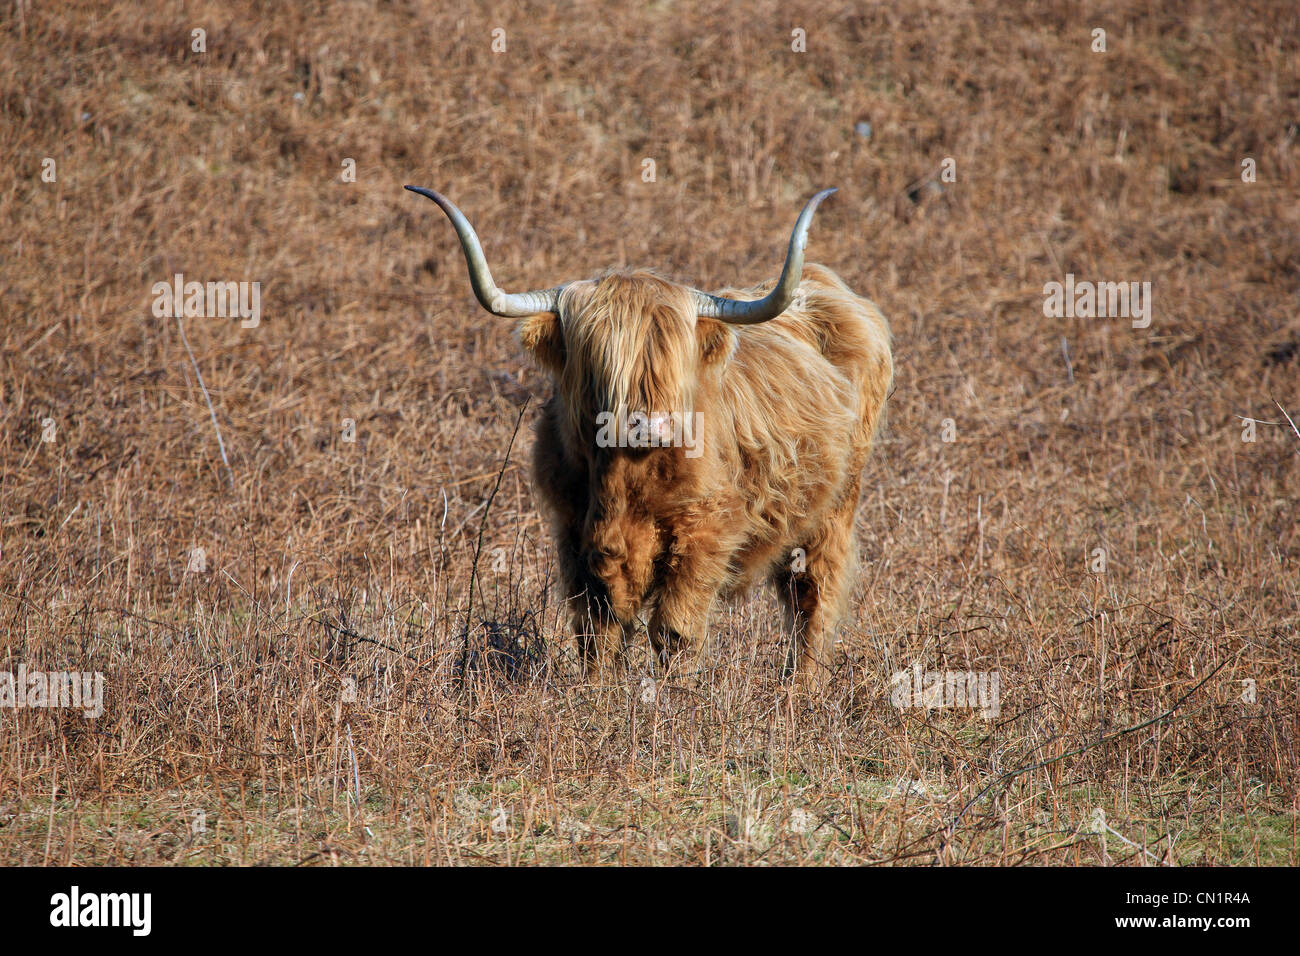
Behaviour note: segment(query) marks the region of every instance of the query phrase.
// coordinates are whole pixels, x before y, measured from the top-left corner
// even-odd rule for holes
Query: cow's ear
[[[564,345],[561,326],[558,315],[550,312],[530,315],[522,319],[518,328],[518,335],[522,346],[542,369],[556,376],[562,372],[564,364]]]
[[[736,349],[738,341],[735,331],[730,325],[715,319],[700,317],[696,324],[696,333],[700,348],[701,364],[705,366],[714,366],[723,367],[730,360]]]

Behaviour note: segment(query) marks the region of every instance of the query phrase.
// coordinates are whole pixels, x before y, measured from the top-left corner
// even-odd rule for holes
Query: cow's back
[[[740,330],[742,336],[750,336],[757,342],[779,335],[807,344],[851,382],[857,398],[855,440],[865,454],[883,419],[883,413],[893,374],[891,335],[887,320],[872,301],[854,293],[832,269],[816,263],[809,263],[804,266],[799,295],[792,306],[781,316],[762,325]],[[720,294],[729,297],[748,299],[765,295],[775,284],[775,279],[749,290],[728,290]]]

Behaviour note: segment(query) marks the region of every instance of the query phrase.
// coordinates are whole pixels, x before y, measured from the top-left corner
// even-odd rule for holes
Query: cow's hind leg
[[[774,576],[774,583],[786,612],[787,627],[792,639],[785,668],[785,677],[793,674],[800,685],[811,690],[821,690],[829,676],[835,631],[847,608],[856,572],[856,547],[853,534],[854,507],[847,507],[834,514]]]

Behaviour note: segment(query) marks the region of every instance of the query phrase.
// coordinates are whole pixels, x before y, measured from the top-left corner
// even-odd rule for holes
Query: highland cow
[[[820,685],[830,665],[835,628],[846,611],[856,572],[855,516],[863,467],[883,412],[893,372],[888,324],[874,304],[854,294],[828,267],[803,263],[807,234],[816,206],[834,190],[821,191],[806,204],[794,228],[781,278],[755,289],[703,293],[648,271],[615,271],[545,290],[508,295],[494,285],[477,235],[461,212],[436,191],[407,186],[441,206],[458,233],[478,301],[495,315],[519,318],[518,339],[556,386],[538,421],[533,463],[533,482],[551,519],[564,595],[589,679],[624,661],[628,643],[643,625],[665,671],[681,648],[704,641],[714,607],[766,578],[786,608],[791,645],[785,668],[805,684]]]

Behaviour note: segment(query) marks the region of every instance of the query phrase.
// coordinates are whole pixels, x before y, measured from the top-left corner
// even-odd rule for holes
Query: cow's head
[[[404,187],[436,202],[452,222],[465,255],[474,292],[482,307],[498,316],[521,318],[519,338],[536,362],[554,377],[570,424],[584,433],[600,412],[643,415],[651,419],[666,414],[692,414],[697,384],[704,375],[717,374],[731,357],[737,343],[733,326],[763,323],[782,314],[794,302],[800,281],[809,227],[818,204],[836,189],[822,190],[808,201],[794,226],[783,271],[774,289],[762,299],[747,301],[717,296],[672,282],[651,272],[615,272],[546,289],[519,293],[504,293],[494,283],[479,240],[468,220],[452,202],[435,191],[409,185]]]

